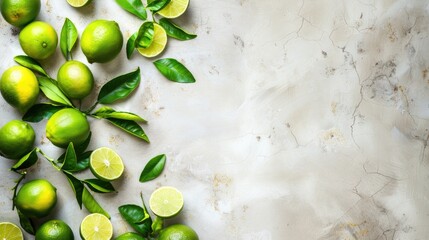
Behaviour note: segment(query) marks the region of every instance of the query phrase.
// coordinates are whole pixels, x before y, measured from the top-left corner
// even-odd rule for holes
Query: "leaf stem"
[[[15,201],[14,201],[16,197],[17,191],[19,185],[26,176],[27,172],[25,171],[21,172],[16,172],[21,175],[19,179],[17,180],[16,181],[16,185],[12,188],[13,192],[12,203],[12,210],[14,210],[15,206]]]
[[[85,111],[83,111],[83,113],[88,114],[90,114],[91,111],[95,109],[95,108],[98,104],[100,102],[96,101],[90,108]]]
[[[43,154],[43,157],[51,163],[54,168],[55,168],[59,171],[62,169],[57,165],[56,160],[55,160],[52,158],[51,158],[44,153],[41,149],[37,148],[36,147],[36,151],[40,153],[42,156]]]

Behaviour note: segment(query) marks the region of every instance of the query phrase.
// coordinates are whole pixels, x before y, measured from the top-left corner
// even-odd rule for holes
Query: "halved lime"
[[[0,224],[0,239],[3,240],[24,240],[22,232],[20,228],[14,224],[9,222],[3,222],[1,223]]]
[[[171,0],[164,8],[157,12],[160,15],[166,18],[176,18],[183,14],[186,10],[189,4],[189,0]]]
[[[83,240],[109,240],[112,238],[113,234],[113,227],[109,219],[105,216],[96,212],[85,217],[82,221],[80,227],[80,234]]]
[[[104,146],[93,151],[90,156],[90,168],[94,175],[98,178],[105,181],[112,181],[118,179],[122,174],[124,170],[124,165],[119,155],[113,150]]]
[[[82,7],[89,3],[90,2],[92,1],[90,0],[67,0],[67,1],[71,6],[76,7]]]
[[[153,40],[150,46],[146,48],[137,48],[140,54],[146,57],[154,57],[160,54],[164,49],[167,43],[167,36],[166,32],[163,27],[162,27],[158,24],[154,23],[154,33]]]
[[[163,218],[167,218],[172,217],[176,215],[183,209],[184,201],[182,193],[175,188],[169,186],[165,186],[159,188],[153,192],[150,198],[149,203],[150,208],[154,214],[158,216]]]

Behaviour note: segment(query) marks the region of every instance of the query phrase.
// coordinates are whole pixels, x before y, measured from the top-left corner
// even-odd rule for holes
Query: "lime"
[[[4,125],[0,130],[0,153],[7,158],[14,159],[18,159],[20,158],[32,150],[34,144],[35,138],[35,134],[34,130],[31,125],[23,121],[19,120],[12,120]]]
[[[69,225],[67,225],[64,221],[60,220],[49,220],[41,225],[39,229],[37,229],[35,236],[35,240],[59,240],[57,239],[66,240],[74,240],[74,236],[72,230]]]
[[[0,91],[4,99],[12,106],[16,108],[21,112],[26,112],[36,101],[39,95],[39,88],[38,81],[36,77],[33,72],[26,68],[21,66],[14,66],[7,69],[2,75],[0,82]]]
[[[121,235],[114,239],[117,240],[143,240],[147,239],[138,234],[133,232],[128,232],[126,233],[125,233]]]
[[[166,32],[163,27],[155,23],[154,24],[154,33],[153,40],[150,46],[146,48],[139,48],[137,49],[141,55],[145,56],[146,57],[154,57],[158,55],[164,50],[167,43],[167,36]]]
[[[167,218],[172,217],[176,215],[183,209],[184,201],[182,193],[175,188],[169,186],[165,186],[159,188],[152,193],[150,198],[149,203],[150,208],[154,214],[158,216],[163,218]]]
[[[1,13],[4,19],[10,24],[17,27],[22,27],[31,22],[36,18],[40,11],[41,5],[41,0],[2,0],[0,4]]]
[[[22,48],[25,53],[29,56],[36,59],[42,60],[46,59],[55,53],[56,48],[58,43],[58,38],[57,34],[55,30],[52,26],[47,23],[39,21],[36,21],[31,23],[24,28],[19,35],[19,41]]]
[[[57,201],[56,188],[48,181],[44,179],[37,179],[28,182],[23,185],[18,192],[14,201],[17,208],[21,213],[28,217],[35,217],[39,218],[46,217],[54,207]]]
[[[164,8],[156,13],[166,18],[176,18],[183,14],[186,10],[189,4],[189,0],[171,0]],[[154,0],[150,1],[151,2]]]
[[[119,155],[113,150],[104,146],[93,151],[90,156],[90,168],[94,175],[98,178],[102,180],[108,181],[112,181],[118,179],[122,174],[124,170],[124,165]]]
[[[24,240],[22,232],[20,228],[14,224],[9,222],[1,222],[0,225],[0,239],[3,240]]]
[[[176,224],[167,227],[162,230],[161,231],[157,239],[160,240],[199,240],[199,238],[197,234],[193,229],[188,226],[181,224]]]
[[[72,141],[75,147],[83,143],[88,137],[90,133],[90,126],[84,114],[79,111],[75,109],[70,108],[66,108],[60,110],[52,115],[47,122],[46,127],[46,136],[54,145],[62,148],[66,148]]]
[[[85,6],[86,5],[92,1],[90,0],[67,0],[67,1],[72,7],[76,7],[76,8]]]
[[[85,217],[82,221],[80,227],[80,234],[83,240],[109,240],[112,238],[113,234],[113,227],[109,219],[105,216],[96,212]]]
[[[102,63],[108,62],[114,59],[118,55],[122,48],[123,42],[123,37],[118,24],[114,21],[102,20],[95,20],[88,25],[85,29],[82,34],[81,41],[81,48],[89,63],[97,62]]]
[[[93,75],[89,68],[84,64],[78,61],[71,60],[73,61],[68,61],[61,66],[57,74],[57,79],[59,88],[63,91],[66,96],[73,99],[82,99],[90,94],[94,86],[94,80]]]

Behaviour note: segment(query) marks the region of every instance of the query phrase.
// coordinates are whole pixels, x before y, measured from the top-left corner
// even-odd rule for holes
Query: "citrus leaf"
[[[115,78],[103,85],[98,96],[98,102],[104,104],[110,104],[118,100],[126,98],[130,94],[136,89],[139,84],[141,79],[140,72],[140,68],[137,68],[137,70],[133,72],[128,73]]]
[[[135,41],[135,48],[145,48],[149,47],[152,43],[154,35],[154,26],[153,22],[144,22],[140,27],[136,38]]]
[[[66,176],[75,194],[79,207],[82,208],[82,204],[84,187],[83,183],[80,180],[73,176],[73,174],[67,171],[62,171]]]
[[[75,169],[69,171],[72,172],[79,172],[85,170],[89,168],[90,154],[91,156],[92,151],[88,151],[81,154],[77,157],[77,164],[75,168]]]
[[[24,55],[18,55],[20,56],[15,56],[14,59],[17,63],[29,69],[46,77],[50,77],[49,76],[47,73],[39,63],[34,59],[28,56]]]
[[[129,232],[125,233],[121,235],[114,239],[117,240],[147,240],[147,238],[143,237],[136,233],[132,232]]]
[[[109,107],[103,106],[105,107],[102,107],[92,114],[93,116],[101,118],[112,118],[116,119],[129,120],[137,122],[141,122],[146,123],[147,121],[139,116],[133,113],[117,111]]]
[[[108,212],[103,209],[100,205],[95,199],[89,191],[84,187],[83,188],[83,194],[82,198],[83,200],[83,204],[87,210],[91,213],[99,213],[104,215],[108,218],[110,219],[110,216]]]
[[[136,122],[128,120],[115,119],[111,118],[107,118],[107,120],[115,126],[130,134],[143,140],[149,143],[150,142],[147,135],[146,135],[144,131]]]
[[[146,8],[155,13],[155,12],[159,11],[165,7],[171,0],[154,0],[149,2]]]
[[[44,93],[47,98],[57,103],[68,106],[73,106],[71,102],[70,101],[58,87],[56,81],[50,78],[44,77],[39,77],[41,76],[37,77],[41,91]]]
[[[17,211],[21,227],[28,233],[32,235],[35,235],[35,229],[33,221],[29,218],[23,214],[18,210]]]
[[[164,168],[166,161],[166,156],[164,153],[153,158],[147,163],[142,172],[139,179],[140,182],[146,182],[154,179],[159,176],[162,172]]]
[[[115,0],[118,4],[120,6],[125,10],[131,13],[139,18],[143,20],[146,20],[147,18],[147,14],[145,9],[141,0]]]
[[[82,181],[93,191],[99,193],[107,193],[116,192],[116,191],[111,183],[109,182],[98,179],[87,179]]]
[[[33,149],[32,151],[28,153],[24,156],[14,165],[13,165],[11,169],[14,171],[16,171],[28,168],[34,165],[38,160],[36,149]]]
[[[163,75],[168,79],[174,82],[183,83],[194,83],[195,79],[190,71],[182,64],[175,59],[169,58],[165,58],[167,59],[160,59],[154,62],[154,64],[159,71]]]
[[[88,136],[86,140],[82,143],[81,144],[76,146],[75,148],[75,152],[78,154],[80,154],[84,152],[87,148],[90,142],[92,134],[92,132],[90,131]]]
[[[70,142],[66,150],[64,160],[61,166],[61,169],[68,170],[72,170],[76,168],[77,162],[77,158],[73,143],[71,142]]]
[[[135,33],[131,36],[130,37],[128,40],[126,45],[126,49],[127,59],[130,59],[135,49],[135,42],[138,35],[138,32]]]
[[[78,38],[78,33],[76,28],[72,21],[67,18],[66,18],[61,31],[60,42],[60,46],[63,56],[67,59],[65,60],[70,60],[72,57],[71,52]]]
[[[44,119],[48,119],[55,113],[63,108],[64,108],[64,106],[60,106],[48,103],[39,103],[41,104],[36,104],[31,107],[24,115],[21,119],[28,122],[39,122],[43,120]]]
[[[172,37],[176,39],[184,41],[185,40],[189,40],[193,39],[197,37],[197,35],[193,34],[191,34],[187,32],[171,21],[166,18],[161,18],[163,19],[160,19],[159,23],[165,30],[168,36]]]
[[[152,232],[155,236],[156,235],[163,229],[164,225],[164,220],[162,218],[158,217],[156,217],[151,226]]]
[[[119,207],[118,209],[121,215],[128,224],[134,229],[141,234],[145,235],[146,237],[151,231],[151,227],[152,221],[149,215],[145,209],[139,206],[132,204],[127,204]]]

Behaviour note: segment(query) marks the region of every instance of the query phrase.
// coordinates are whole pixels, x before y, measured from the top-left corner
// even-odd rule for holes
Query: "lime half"
[[[167,43],[167,36],[166,32],[163,27],[155,23],[154,24],[154,33],[153,40],[150,46],[146,48],[139,48],[137,49],[141,55],[145,56],[146,57],[154,57],[158,55],[164,50]]]
[[[175,188],[169,186],[165,186],[159,188],[153,192],[150,198],[149,203],[150,208],[154,214],[158,216],[163,218],[167,218],[172,217],[176,215],[183,209],[184,201],[182,193]]]
[[[113,227],[109,219],[105,216],[96,212],[85,217],[82,221],[80,227],[80,232],[82,239],[87,240],[109,240],[112,238],[113,234]]]
[[[104,146],[93,151],[90,156],[90,168],[94,175],[98,178],[105,181],[112,181],[118,179],[122,174],[124,170],[124,165],[119,155],[113,150]]]
[[[67,1],[69,4],[70,5],[73,7],[82,7],[89,3],[90,2],[92,1],[90,0],[67,0]]]
[[[189,4],[189,0],[171,0],[164,8],[157,12],[160,15],[166,18],[176,18],[183,14],[186,10]]]
[[[24,240],[22,232],[20,228],[14,224],[9,222],[3,222],[1,223],[0,224],[0,239],[3,240]]]

